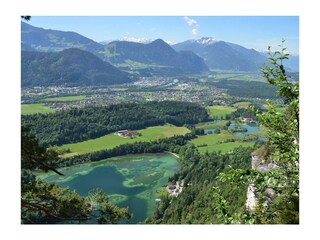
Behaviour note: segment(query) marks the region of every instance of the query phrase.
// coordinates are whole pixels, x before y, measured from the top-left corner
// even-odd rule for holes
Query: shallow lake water
[[[247,135],[251,133],[257,132],[259,131],[259,127],[254,124],[242,124],[238,125],[234,124],[232,124],[228,127],[230,128],[234,128],[238,127],[245,128],[248,130],[245,132],[234,132],[233,135],[235,136],[242,137]]]
[[[90,190],[94,188],[100,188],[110,196],[110,201],[120,207],[129,207],[129,212],[134,214],[133,218],[128,223],[136,223],[144,221],[150,215],[154,209],[156,204],[156,191],[160,189],[163,185],[167,184],[168,178],[174,174],[179,168],[179,164],[176,158],[169,154],[144,154],[142,155],[131,155],[112,158],[93,163],[83,164],[60,169],[65,175],[64,178],[55,174],[44,174],[39,177],[50,183],[56,183],[62,187],[68,187],[83,196],[87,195]]]
[[[259,127],[255,124],[230,124],[229,129],[231,128],[234,129],[238,127],[242,128],[246,128],[248,130],[245,132],[241,132],[241,131],[232,133],[234,136],[243,137],[251,133],[257,132],[259,131]],[[204,133],[206,134],[210,134],[214,133],[215,129],[204,129]]]

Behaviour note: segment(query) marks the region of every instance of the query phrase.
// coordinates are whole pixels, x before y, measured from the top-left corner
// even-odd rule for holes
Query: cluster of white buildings
[[[184,180],[183,178],[180,182],[178,181],[174,184],[168,184],[167,189],[170,196],[175,197],[176,197],[182,192],[184,184]]]

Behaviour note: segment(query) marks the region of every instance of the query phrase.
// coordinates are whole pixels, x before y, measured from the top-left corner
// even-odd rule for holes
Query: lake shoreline
[[[169,151],[165,151],[163,152],[168,153],[176,157],[176,158],[180,158],[181,157],[177,154]]]

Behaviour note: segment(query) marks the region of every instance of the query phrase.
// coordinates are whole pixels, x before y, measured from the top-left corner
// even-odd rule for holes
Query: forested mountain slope
[[[22,51],[21,56],[21,69],[22,87],[47,86],[65,86],[69,87],[80,86],[100,86],[130,82],[129,74],[125,73],[108,63],[103,61],[91,53],[75,48],[71,48],[63,51],[49,53]]]
[[[38,28],[24,22],[21,22],[21,34],[22,50],[33,50],[41,52],[55,52],[70,48],[77,48],[91,52],[97,52],[103,48],[102,45],[96,42],[77,33],[68,31],[69,32],[48,29]]]
[[[186,73],[199,73],[203,72],[208,71],[208,68],[204,62],[202,58],[190,51],[177,52],[169,45],[162,40],[158,39],[148,44],[145,44],[132,42],[122,41],[115,41],[108,44],[105,48],[105,54],[110,62],[116,64],[124,63],[128,61],[133,61],[146,64],[155,64],[160,66],[173,68],[175,72]]]

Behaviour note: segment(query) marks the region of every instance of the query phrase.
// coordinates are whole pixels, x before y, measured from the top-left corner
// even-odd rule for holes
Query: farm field
[[[245,147],[253,147],[254,143],[252,142],[229,142],[227,143],[217,144],[215,145],[203,147],[199,147],[198,149],[200,153],[205,153],[206,151],[211,152],[216,152],[221,151],[222,154],[227,153],[231,151],[236,147],[242,146]]]
[[[122,144],[138,142],[143,142],[155,140],[161,138],[171,137],[175,135],[183,135],[190,132],[190,130],[184,127],[177,127],[173,125],[165,125],[159,126],[149,127],[141,130],[137,130],[138,133],[142,134],[142,136],[135,136],[133,139],[129,138],[121,137],[116,134],[112,133],[99,138],[89,140],[77,143],[69,144],[62,145],[61,148],[68,149],[68,148],[72,151],[62,156],[67,157],[78,154],[83,154],[97,151],[105,149],[111,149]]]
[[[55,110],[51,109],[43,104],[21,104],[21,114],[23,115],[27,115],[39,113],[48,113],[55,112],[53,111]]]
[[[217,144],[219,142],[224,141],[228,139],[237,139],[237,138],[227,131],[221,131],[221,133],[219,134],[210,134],[199,136],[197,138],[190,141],[192,143],[197,147],[200,145],[207,144],[208,146]]]
[[[236,108],[248,108],[248,106],[252,103],[248,102],[238,102],[232,105]]]
[[[225,118],[226,115],[231,113],[237,110],[233,107],[223,106],[215,105],[217,106],[210,106],[206,107],[206,111],[207,110],[209,115],[211,119],[217,118],[222,119],[220,118]]]
[[[217,73],[214,80],[234,80],[253,81],[265,81],[265,79],[258,73],[242,72],[238,72],[226,71],[216,70]]]

